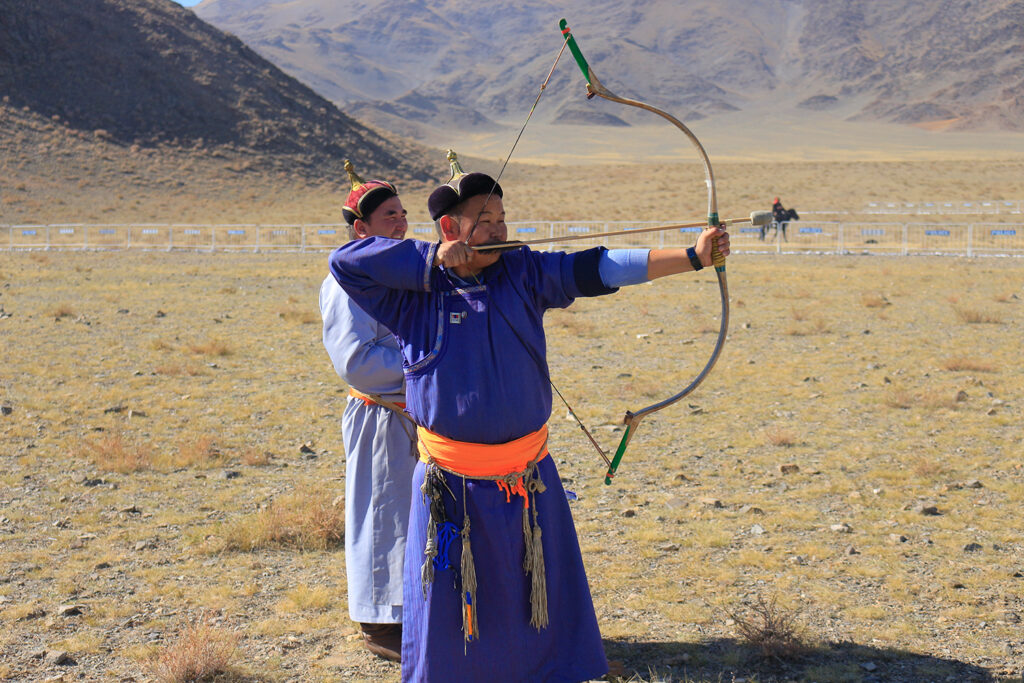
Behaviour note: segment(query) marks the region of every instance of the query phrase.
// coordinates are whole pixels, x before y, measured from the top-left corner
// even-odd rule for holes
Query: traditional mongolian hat
[[[355,171],[350,161],[346,159],[344,163],[344,167],[351,183],[351,190],[342,209],[343,216],[349,225],[353,225],[356,219],[364,219],[389,198],[397,196],[398,192],[394,185],[385,181],[376,179],[367,181],[363,180]]]
[[[472,197],[479,195],[487,195],[503,197],[502,187],[492,178],[486,174],[477,172],[471,173],[464,173],[458,161],[456,153],[452,150],[447,150],[447,157],[451,165],[452,176],[447,183],[436,188],[431,194],[428,200],[428,208],[431,218],[436,221],[458,204]]]

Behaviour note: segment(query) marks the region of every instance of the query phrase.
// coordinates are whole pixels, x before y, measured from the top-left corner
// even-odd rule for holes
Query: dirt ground
[[[551,422],[551,448],[566,486],[579,497],[572,505],[608,656],[637,681],[920,681],[1019,680],[1024,667],[1024,549],[1022,529],[1024,380],[1017,368],[1024,315],[1020,259],[751,255],[729,259],[732,323],[723,356],[705,384],[684,401],[649,418],[641,425],[612,487],[603,485],[603,464],[557,402]],[[347,614],[343,552],[337,538],[236,550],[232,542],[282,507],[318,508],[330,530],[343,488],[344,458],[338,429],[346,392],[322,349],[316,301],[326,254],[205,254],[150,252],[0,252],[0,680],[154,680],[152,665],[203,615],[213,630],[239,638],[227,681],[398,680],[398,669],[362,651]],[[703,366],[718,331],[719,303],[715,277],[706,271],[638,286],[548,314],[552,378],[607,450],[618,442],[621,414],[679,391]],[[760,600],[775,600],[779,614],[792,615],[805,649],[782,659],[764,659],[737,631]]]

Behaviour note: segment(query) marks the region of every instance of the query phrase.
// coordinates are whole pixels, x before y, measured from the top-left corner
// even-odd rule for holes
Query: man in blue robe
[[[548,308],[569,306],[577,297],[611,294],[620,286],[710,266],[713,239],[725,256],[729,253],[728,234],[720,228],[705,230],[691,249],[539,252],[524,248],[504,252],[475,250],[471,247],[507,240],[502,187],[483,173],[464,174],[453,161],[453,178],[433,192],[427,205],[444,239],[439,243],[373,238],[344,245],[331,254],[330,270],[340,285],[361,307],[396,334],[403,354],[408,411],[419,426],[420,461],[414,475],[405,571],[402,681],[582,681],[602,677],[608,668],[569,506],[552,458],[547,457],[546,428],[552,401],[542,316]]]

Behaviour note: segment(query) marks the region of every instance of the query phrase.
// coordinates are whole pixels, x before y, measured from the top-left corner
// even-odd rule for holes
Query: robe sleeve
[[[411,292],[422,292],[431,290],[431,272],[437,244],[412,239],[398,240],[380,237],[371,237],[347,243],[332,252],[329,263],[331,274],[345,292],[369,315],[393,331],[399,330],[399,319],[408,296]]]
[[[333,277],[327,276],[321,287],[319,301],[323,322],[323,342],[338,375],[349,385],[363,392],[379,394],[396,394],[404,392],[403,358],[397,344],[389,334],[342,290]]]

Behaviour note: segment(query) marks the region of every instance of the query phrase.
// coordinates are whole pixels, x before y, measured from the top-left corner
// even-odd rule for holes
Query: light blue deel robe
[[[342,418],[342,434],[346,456],[345,489],[345,546],[349,612],[354,621],[362,623],[398,623],[402,621],[404,555],[409,518],[410,488],[416,461],[413,425],[384,406],[366,405],[362,399],[349,397]],[[378,394],[390,402],[405,402],[402,358],[397,342],[389,330],[365,313],[341,288],[329,274],[321,286],[319,301],[323,322],[323,342],[338,375],[350,386],[364,393]]]

